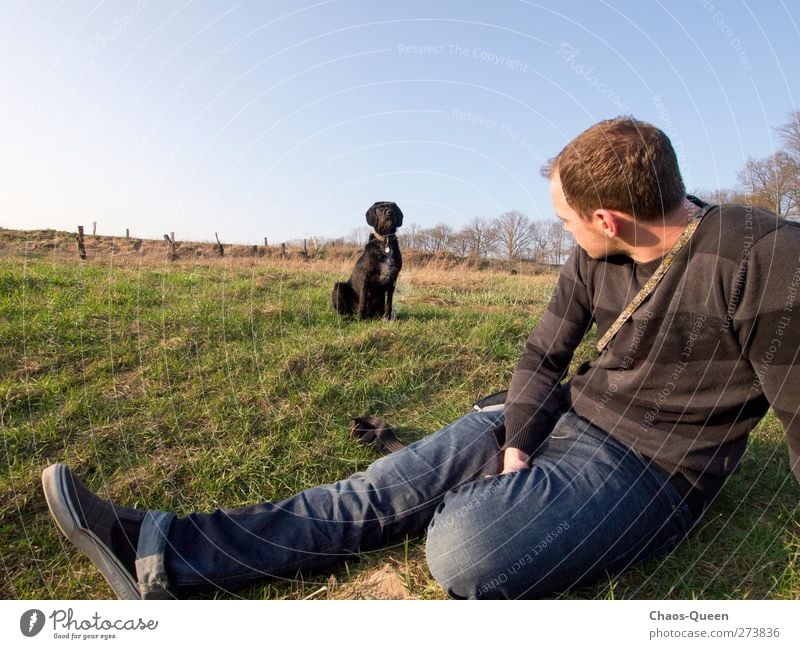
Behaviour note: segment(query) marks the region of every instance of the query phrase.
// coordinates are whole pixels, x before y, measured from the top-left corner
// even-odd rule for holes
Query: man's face
[[[573,235],[577,244],[591,257],[595,259],[604,258],[619,251],[612,249],[610,238],[606,236],[601,220],[595,217],[588,219],[583,217],[567,203],[559,176],[556,171],[552,177],[550,186],[551,200],[557,216],[563,223],[564,229]]]

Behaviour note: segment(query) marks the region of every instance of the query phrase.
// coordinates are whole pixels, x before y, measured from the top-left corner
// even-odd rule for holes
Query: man
[[[743,455],[748,434],[771,405],[787,431],[792,468],[800,480],[800,422],[798,418],[800,315],[794,311],[800,280],[800,226],[748,206],[711,207],[686,197],[674,150],[663,131],[635,119],[619,118],[596,124],[567,145],[545,170],[556,212],[578,243],[561,273],[553,299],[528,340],[510,385],[504,411],[475,412],[336,484],[315,487],[280,502],[178,518],[172,513],[124,509],[95,497],[61,464],[44,470],[43,484],[49,507],[63,533],[92,559],[121,598],[181,596],[195,589],[232,589],[259,580],[324,570],[355,553],[379,548],[393,538],[426,532],[429,570],[451,596],[461,598],[534,597],[557,593],[669,551],[688,535]],[[597,359],[582,365],[568,384],[561,384],[575,349],[594,323],[603,349]]]

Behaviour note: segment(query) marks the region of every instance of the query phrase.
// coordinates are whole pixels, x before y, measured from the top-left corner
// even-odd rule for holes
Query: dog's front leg
[[[358,304],[358,318],[363,321],[369,317],[368,309],[370,303],[369,282],[365,276],[360,285]]]
[[[386,294],[386,299],[384,311],[384,319],[391,320],[392,316],[393,308],[393,296],[395,288],[395,284],[393,282],[388,288]]]

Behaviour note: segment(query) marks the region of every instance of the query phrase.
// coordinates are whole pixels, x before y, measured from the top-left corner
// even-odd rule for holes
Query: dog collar
[[[383,243],[385,240],[385,246],[384,251],[386,254],[390,253],[390,248],[389,243],[390,237],[397,235],[390,234],[384,235],[380,235],[377,231],[373,231],[375,238]]]

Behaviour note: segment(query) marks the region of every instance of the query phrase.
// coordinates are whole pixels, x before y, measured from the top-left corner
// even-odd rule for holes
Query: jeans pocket
[[[492,428],[491,431],[492,437],[496,445],[498,450],[502,450],[504,446],[505,442],[505,435],[506,433],[505,428],[504,421],[501,421]]]
[[[575,436],[579,431],[582,423],[589,423],[580,418],[571,411],[566,411],[557,419],[551,430],[549,437],[555,439],[566,439]]]

